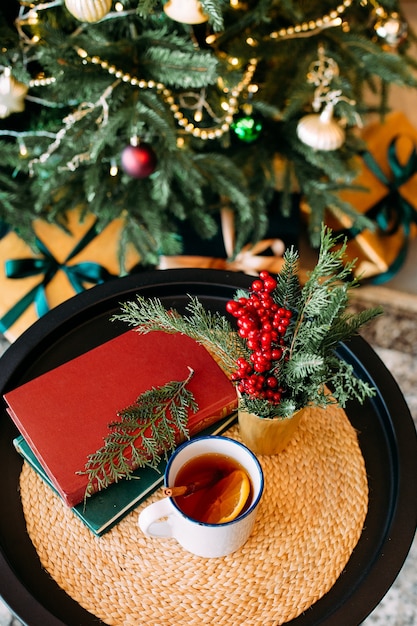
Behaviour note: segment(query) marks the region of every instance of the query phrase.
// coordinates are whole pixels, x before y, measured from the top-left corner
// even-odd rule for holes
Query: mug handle
[[[138,520],[138,524],[144,534],[151,537],[169,538],[173,536],[173,530],[171,525],[169,522],[169,517],[173,514],[172,505],[169,498],[164,498],[151,504],[141,511]]]

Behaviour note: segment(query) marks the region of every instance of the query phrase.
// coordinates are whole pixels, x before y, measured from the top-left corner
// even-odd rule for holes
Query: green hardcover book
[[[167,461],[161,459],[157,470],[149,467],[140,468],[135,471],[130,479],[125,479],[110,485],[105,489],[93,495],[86,500],[86,505],[82,502],[71,508],[75,514],[95,535],[100,536],[109,530],[118,522],[162,485]],[[51,481],[23,436],[18,436],[14,441],[14,445],[17,451],[54,491],[58,494]],[[218,435],[223,433],[235,423],[237,414],[235,412],[226,417],[200,432],[197,436],[212,435]]]

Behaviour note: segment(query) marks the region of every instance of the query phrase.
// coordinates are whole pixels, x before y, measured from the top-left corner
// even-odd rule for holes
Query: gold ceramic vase
[[[244,444],[256,454],[263,455],[273,455],[278,453],[285,449],[291,440],[297,428],[304,413],[305,409],[301,409],[288,418],[274,418],[270,419],[260,417],[256,414],[250,413],[245,410],[239,409],[238,414],[239,431]]]

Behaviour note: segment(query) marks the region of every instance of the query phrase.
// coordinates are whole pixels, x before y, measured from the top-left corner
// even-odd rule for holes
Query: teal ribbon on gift
[[[79,293],[86,289],[86,283],[95,285],[116,277],[104,267],[94,262],[83,262],[72,265],[66,265],[98,235],[95,222],[62,263],[58,262],[42,241],[36,237],[36,245],[43,256],[38,258],[28,258],[5,260],[5,274],[8,279],[22,279],[30,276],[43,275],[42,281],[20,299],[0,320],[0,332],[6,332],[18,319],[33,302],[39,318],[49,311],[49,307],[46,294],[46,288],[59,270],[63,271],[68,278],[75,292]]]
[[[388,236],[393,234],[402,226],[404,234],[404,243],[396,258],[387,271],[374,278],[372,282],[376,284],[384,282],[393,277],[403,264],[407,256],[410,234],[411,224],[417,221],[417,214],[414,207],[402,196],[400,188],[412,178],[417,172],[417,151],[414,145],[407,161],[403,164],[399,161],[397,150],[397,142],[400,136],[395,136],[388,145],[387,160],[392,176],[389,180],[371,154],[367,151],[363,156],[364,161],[368,167],[387,188],[389,192],[387,196],[367,213],[368,217],[375,220],[382,232]]]
[[[392,174],[392,179],[386,176],[370,152],[364,152],[361,156],[371,172],[387,187],[388,193],[384,198],[367,212],[366,216],[375,222],[386,236],[391,236],[402,226],[404,233],[404,243],[394,261],[386,271],[373,278],[371,282],[378,284],[385,282],[393,277],[403,264],[407,255],[412,221],[417,223],[417,213],[414,208],[401,194],[401,187],[417,173],[417,151],[414,145],[408,160],[402,165],[398,157],[396,144],[401,136],[394,137],[388,147],[387,156],[387,161]],[[363,230],[354,226],[336,233],[352,240]]]

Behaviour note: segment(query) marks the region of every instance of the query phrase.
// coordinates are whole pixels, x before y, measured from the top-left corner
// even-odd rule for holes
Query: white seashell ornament
[[[65,0],[65,5],[68,11],[77,19],[83,22],[94,23],[99,21],[109,13],[112,5],[112,0]]]
[[[345,130],[333,119],[333,104],[329,102],[320,114],[310,114],[300,119],[297,128],[297,134],[300,140],[305,144],[317,150],[328,151],[336,150],[342,146],[345,140]]]
[[[168,0],[165,4],[163,8],[164,11],[169,18],[175,21],[186,24],[200,24],[208,21],[208,16],[203,12],[201,4],[198,0]]]

